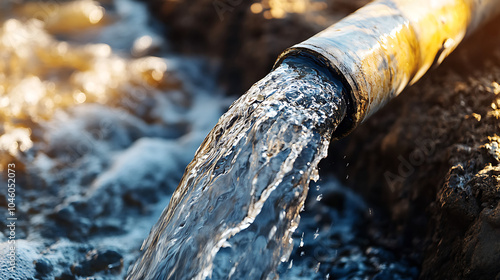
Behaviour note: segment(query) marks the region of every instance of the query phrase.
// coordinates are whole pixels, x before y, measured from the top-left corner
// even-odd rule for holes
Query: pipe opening
[[[343,85],[342,94],[344,101],[346,113],[337,127],[332,136],[332,140],[336,140],[342,138],[350,133],[356,126],[355,117],[356,109],[351,86],[341,71],[322,55],[309,49],[303,48],[289,48],[282,53],[278,58],[273,67],[273,70],[283,63],[291,61],[299,61],[306,64],[313,65],[314,68],[321,72],[333,82],[338,81]]]

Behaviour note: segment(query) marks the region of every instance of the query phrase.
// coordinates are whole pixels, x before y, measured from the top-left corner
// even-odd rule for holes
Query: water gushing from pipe
[[[276,69],[255,85],[231,107],[204,141],[185,173],[170,203],[143,246],[144,253],[132,269],[128,279],[203,279],[211,275],[214,262],[222,269],[217,278],[231,279],[258,279],[275,278],[274,271],[280,260],[287,260],[291,247],[290,236],[297,225],[300,211],[304,203],[309,181],[317,178],[317,163],[324,157],[333,132],[337,138],[348,133],[406,87],[415,82],[433,65],[437,65],[454,49],[467,33],[472,31],[485,21],[500,12],[500,6],[496,0],[443,0],[439,1],[377,0],[309,39],[288,49],[280,56]],[[342,83],[335,81],[329,73],[337,73]],[[318,59],[303,60],[296,58],[305,55]],[[325,67],[314,65],[312,61],[320,61]]]
[[[329,72],[308,60],[297,58],[288,58],[272,72],[256,84],[230,107],[207,137],[188,166],[182,179],[168,206],[143,245],[143,255],[132,268],[127,279],[204,279],[211,276],[214,264],[218,266],[216,278],[233,279],[274,279],[277,265],[288,258],[292,248],[291,236],[298,224],[300,212],[304,204],[310,180],[318,178],[317,165],[326,155],[332,133],[345,115],[346,107],[341,85]]]

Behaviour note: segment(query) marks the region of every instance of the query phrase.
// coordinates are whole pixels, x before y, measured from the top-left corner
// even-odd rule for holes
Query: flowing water
[[[309,181],[318,179],[317,163],[326,155],[331,135],[346,113],[341,86],[311,64],[288,60],[256,84],[243,96],[233,104],[206,138],[188,167],[167,208],[143,245],[143,255],[133,267],[127,279],[204,279],[208,277],[215,279],[273,279],[277,277],[276,269],[280,262],[287,260],[293,246],[292,234],[297,227],[308,190]]]
[[[130,279],[179,279],[202,278],[211,274],[212,279],[247,279],[274,278],[276,267],[280,278],[292,280],[347,279],[416,279],[418,270],[385,246],[374,241],[366,232],[382,233],[386,226],[365,227],[374,221],[364,201],[334,178],[322,174],[318,184],[307,190],[309,180],[317,178],[316,164],[325,155],[331,132],[344,114],[340,87],[315,66],[299,61],[289,61],[258,83],[229,110],[203,144],[186,173],[175,196],[140,252],[141,244],[169,201],[195,151],[235,96],[222,95],[216,83],[216,72],[207,59],[188,57],[169,51],[167,45],[175,43],[164,39],[143,2],[131,0],[14,0],[0,0],[0,172],[5,176],[7,163],[16,163],[16,273],[7,272],[9,241],[5,217],[0,222],[0,279],[124,279],[129,268],[138,260]],[[7,214],[7,191],[6,187],[0,193],[0,212]],[[0,185],[7,186],[6,177],[0,176]]]

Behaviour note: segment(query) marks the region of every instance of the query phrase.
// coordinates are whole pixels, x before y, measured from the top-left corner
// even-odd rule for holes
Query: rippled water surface
[[[224,114],[198,150],[194,159],[189,165],[170,203],[144,245],[145,252],[130,274],[128,279],[203,279],[211,275],[216,279],[273,279],[279,262],[287,260],[293,245],[291,235],[298,226],[299,216],[307,194],[309,181],[318,179],[317,166],[320,159],[326,156],[331,134],[344,115],[345,109],[341,95],[342,89],[313,67],[305,64],[289,62],[283,64],[257,83]]]

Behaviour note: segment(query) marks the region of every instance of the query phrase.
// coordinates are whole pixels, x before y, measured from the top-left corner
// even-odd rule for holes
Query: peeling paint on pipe
[[[405,88],[419,80],[431,66],[438,65],[453,51],[466,35],[477,29],[482,24],[500,13],[500,0],[379,0],[366,5],[354,13],[305,41],[282,52],[275,65],[279,65],[285,57],[297,55],[307,55],[313,57],[339,76],[348,92],[350,111],[334,136],[338,138],[347,134]]]

